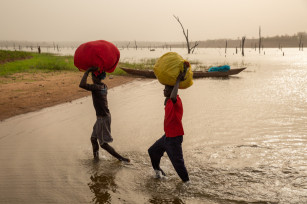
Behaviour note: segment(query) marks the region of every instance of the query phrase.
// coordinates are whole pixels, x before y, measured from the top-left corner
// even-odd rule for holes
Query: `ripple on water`
[[[92,193],[92,201],[103,201],[106,203],[113,201],[122,201],[138,203],[196,203],[199,201],[211,203],[236,203],[240,202],[247,203],[253,202],[260,203],[302,203],[307,202],[307,174],[306,169],[300,169],[289,160],[285,159],[285,161],[273,160],[273,155],[271,161],[263,158],[275,153],[277,149],[260,145],[241,145],[233,146],[201,148],[184,152],[187,168],[192,182],[188,185],[183,184],[174,170],[167,156],[162,157],[161,164],[161,168],[166,172],[167,177],[160,179],[154,179],[152,170],[148,155],[140,152],[128,152],[126,153],[132,161],[131,164],[124,164],[116,161],[107,155],[103,157],[98,163],[93,163],[87,160],[84,163],[90,174],[88,185]]]

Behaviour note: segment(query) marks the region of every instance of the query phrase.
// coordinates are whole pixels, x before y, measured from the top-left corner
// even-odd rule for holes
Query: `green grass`
[[[12,51],[0,50],[0,63],[2,63],[18,60],[22,59],[31,58],[32,56],[32,54],[28,52],[14,51]]]
[[[149,69],[153,69],[154,66],[158,58],[152,58],[148,59],[144,58],[145,59],[141,59],[140,62],[119,62],[118,68],[119,67],[124,67],[128,68],[143,69],[147,70]]]
[[[43,53],[42,54],[26,52],[14,51],[4,51],[0,50],[0,57],[5,63],[0,64],[0,76],[7,76],[18,73],[28,73],[47,72],[70,71],[78,72],[78,69],[74,66],[74,62],[73,56],[58,56],[53,54]],[[120,61],[117,67],[113,73],[106,73],[109,75],[126,75],[126,73],[118,67],[122,67],[139,68],[148,69],[152,69],[155,63],[156,59],[144,59],[139,63],[134,63],[122,62]]]
[[[29,73],[42,72],[65,71],[78,71],[78,70],[74,65],[72,56],[58,56],[51,54],[26,53],[29,55],[33,57],[31,58],[20,60],[16,60],[20,58],[15,58],[16,61],[4,63],[5,64],[0,64],[0,76],[6,76],[18,73],[28,72]],[[4,58],[7,54],[3,55],[2,56],[3,52],[0,52],[0,58]]]

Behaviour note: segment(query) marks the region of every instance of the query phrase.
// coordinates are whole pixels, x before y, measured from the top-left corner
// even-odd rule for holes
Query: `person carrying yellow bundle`
[[[189,87],[193,84],[193,73],[191,69],[190,63],[182,58],[178,53],[174,52],[168,52],[159,58],[156,63],[154,67],[154,71],[155,75],[161,84],[165,85],[174,86],[178,77],[179,73],[184,71],[184,68],[188,69],[187,70],[184,81],[179,82],[179,88],[181,89],[185,89]]]

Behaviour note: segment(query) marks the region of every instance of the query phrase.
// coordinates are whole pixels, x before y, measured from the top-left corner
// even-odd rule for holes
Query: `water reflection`
[[[116,193],[118,187],[115,181],[116,174],[120,168],[120,166],[121,165],[109,163],[108,165],[105,161],[103,165],[101,161],[93,161],[92,166],[92,173],[90,177],[90,181],[91,180],[88,184],[89,187],[94,196],[92,199],[92,202],[97,203],[112,203],[112,194]]]
[[[114,193],[116,192],[117,185],[115,184],[114,179],[115,178],[114,175],[100,175],[97,173],[90,177],[91,181],[88,185],[91,190],[95,195],[95,196],[92,201],[96,203],[111,203],[111,194],[108,192],[111,191]]]
[[[163,198],[159,196],[154,196],[154,197],[149,199],[149,203],[156,204],[184,204],[184,202],[179,198]]]
[[[147,191],[146,194],[150,195],[150,198],[148,199],[148,203],[157,204],[163,203],[168,204],[181,204],[185,203],[185,202],[182,197],[183,197],[181,192],[183,191],[183,195],[185,193],[181,182],[176,184],[174,183],[176,182],[169,183],[173,179],[170,177],[168,178],[161,179],[149,178],[145,179],[145,182],[143,190]]]

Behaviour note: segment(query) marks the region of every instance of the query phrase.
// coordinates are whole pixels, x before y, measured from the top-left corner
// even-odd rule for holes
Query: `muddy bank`
[[[83,74],[79,72],[55,72],[53,73],[22,73],[13,75],[9,77],[0,77],[0,93],[1,91],[0,100],[0,120],[3,120],[13,116],[33,111],[39,110],[43,108],[48,107],[67,102],[89,95],[91,93],[79,88],[79,83]],[[135,78],[128,76],[112,76],[106,78],[105,83],[111,88],[134,80]],[[91,83],[91,77],[87,80]]]

